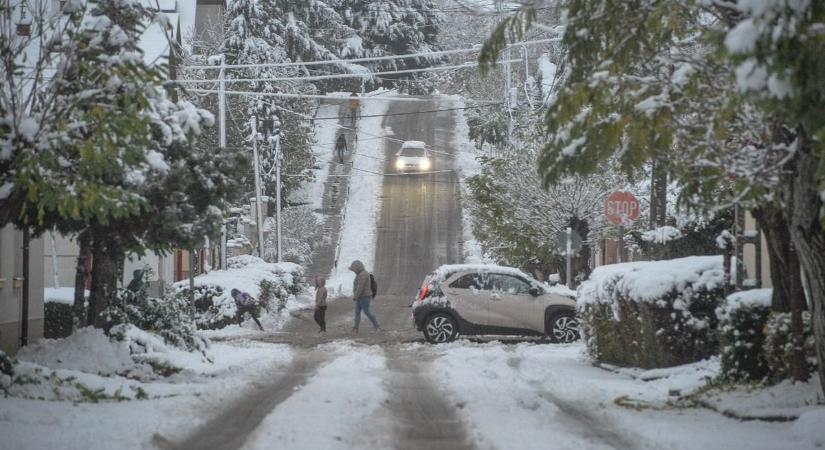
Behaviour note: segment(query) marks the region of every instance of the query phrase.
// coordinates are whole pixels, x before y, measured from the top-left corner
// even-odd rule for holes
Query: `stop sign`
[[[625,225],[630,224],[637,220],[640,212],[640,206],[638,200],[630,192],[616,191],[607,198],[605,205],[605,213],[608,220],[615,225]]]

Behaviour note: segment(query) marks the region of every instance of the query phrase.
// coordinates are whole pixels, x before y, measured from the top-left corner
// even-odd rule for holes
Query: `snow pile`
[[[724,280],[723,259],[719,256],[693,256],[671,260],[623,263],[597,267],[592,273],[589,279],[578,287],[578,301],[580,306],[592,303],[615,303],[621,298],[639,302],[654,302],[671,293],[675,293],[680,297],[688,299],[693,292],[714,290],[723,286]],[[686,307],[683,301],[680,305],[674,305],[677,309]]]
[[[335,155],[334,148],[336,137],[339,127],[336,120],[318,120],[315,125],[314,139],[312,150],[316,163],[312,171],[313,177],[311,182],[305,183],[291,195],[290,200],[296,203],[307,203],[312,210],[320,210],[322,206],[325,183],[330,170],[330,164]],[[316,118],[333,118],[339,116],[340,104],[323,104],[317,109]]]
[[[384,172],[385,144],[384,139],[378,139],[386,134],[382,126],[383,118],[391,103],[382,101],[364,101],[360,103],[362,117],[358,125],[358,144],[353,153],[353,168],[338,247],[336,265],[327,284],[330,290],[339,295],[351,294],[354,275],[348,268],[352,261],[361,260],[369,272],[373,270],[377,234],[376,227],[381,205],[380,197],[382,192],[383,178],[379,174]],[[378,91],[392,93],[394,91]]]
[[[707,389],[694,397],[701,402],[717,411],[741,418],[750,419],[758,418],[769,419],[794,419],[810,412],[817,412],[821,414],[825,409],[822,404],[825,400],[820,390],[818,382],[815,377],[807,382],[795,382],[787,380],[772,386],[764,386],[748,384]]]
[[[23,347],[18,354],[18,359],[55,369],[67,369],[102,375],[111,375],[122,372],[130,368],[133,364],[128,343],[111,340],[101,329],[89,327],[78,330],[68,337],[63,339],[43,339],[36,343]]]

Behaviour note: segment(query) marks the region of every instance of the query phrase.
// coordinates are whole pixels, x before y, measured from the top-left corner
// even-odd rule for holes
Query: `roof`
[[[437,278],[444,279],[457,272],[497,273],[523,277],[529,277],[532,279],[528,274],[516,268],[489,264],[451,264],[449,265],[441,265],[435,272]]]
[[[402,144],[401,148],[425,148],[426,144],[422,141],[406,141]]]

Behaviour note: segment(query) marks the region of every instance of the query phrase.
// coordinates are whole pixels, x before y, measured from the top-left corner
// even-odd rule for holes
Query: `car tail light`
[[[418,300],[422,300],[426,298],[429,295],[430,291],[429,285],[425,284],[426,285],[422,285],[421,289],[419,291],[419,296]]]

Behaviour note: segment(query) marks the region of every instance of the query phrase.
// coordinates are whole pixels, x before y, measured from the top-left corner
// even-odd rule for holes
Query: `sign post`
[[[624,262],[624,245],[623,241],[626,225],[630,225],[638,219],[640,211],[640,204],[634,195],[628,192],[620,191],[614,191],[607,199],[605,203],[605,214],[608,220],[613,224],[619,226],[618,247],[618,262]]]
[[[572,236],[572,231],[571,227],[567,227],[566,232],[566,275],[567,287],[571,289],[573,288],[572,273]]]
[[[565,231],[557,235],[556,242],[556,251],[560,254],[565,256],[566,272],[566,278],[565,278],[567,286],[572,289],[574,285],[573,281],[572,260],[573,256],[583,248],[583,242],[581,236],[574,230],[570,227],[567,227]]]

